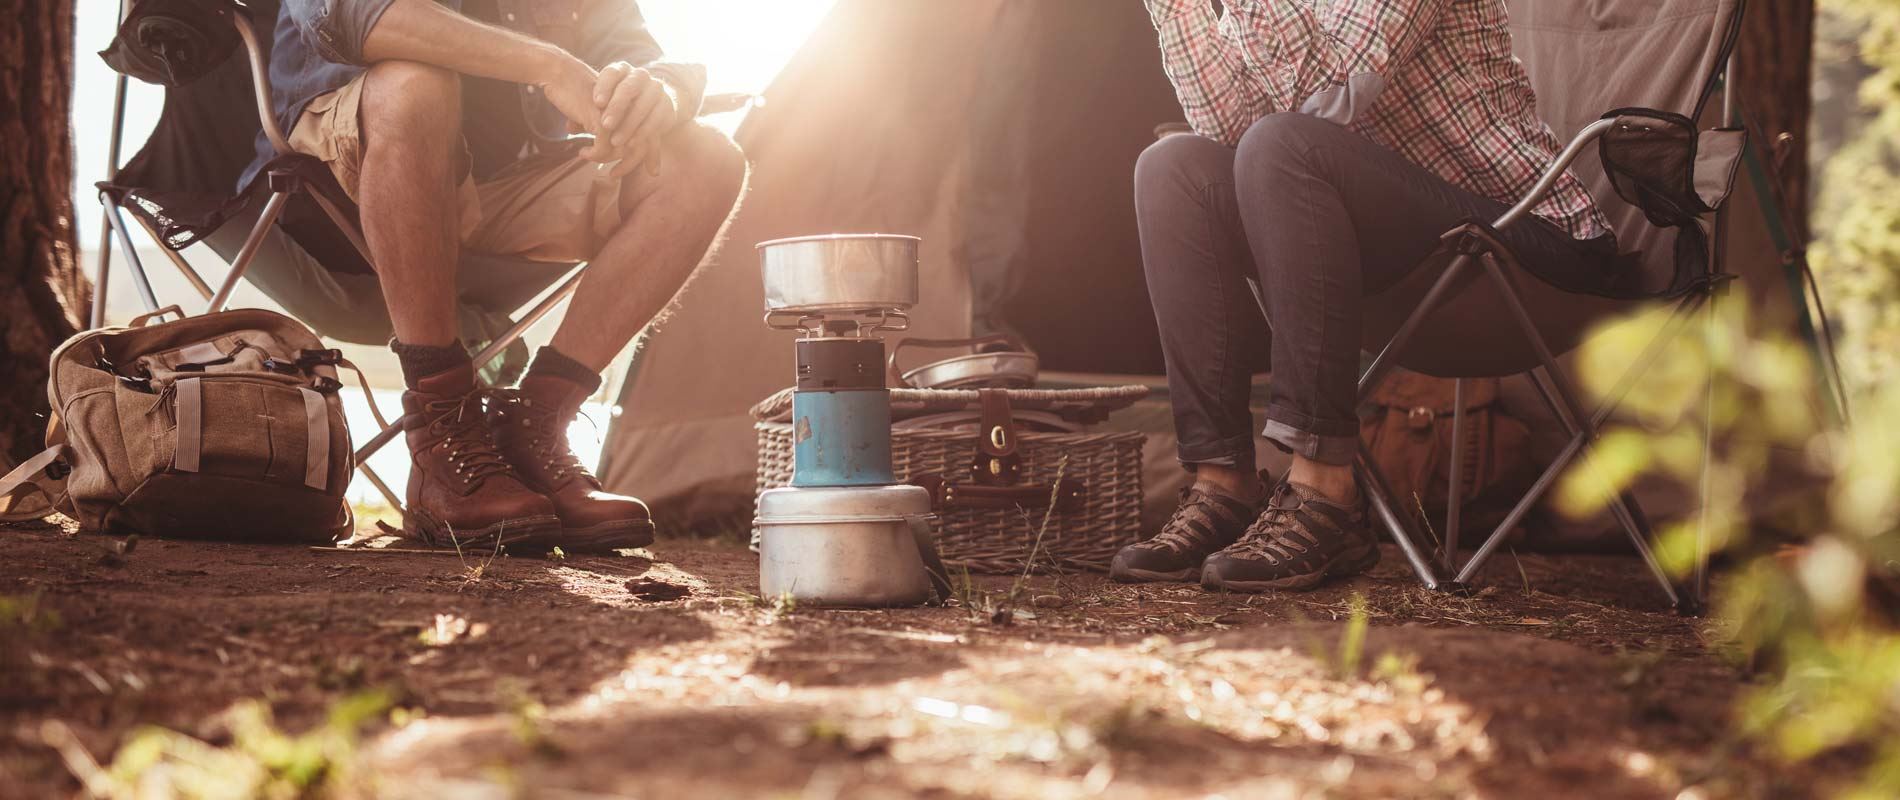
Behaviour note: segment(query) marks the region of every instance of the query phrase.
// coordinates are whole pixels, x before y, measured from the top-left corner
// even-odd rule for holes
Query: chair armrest
[[[255,100],[262,128],[278,156],[287,155],[293,152],[282,129],[275,116],[272,104],[268,63],[248,14],[234,11],[230,16],[246,50],[251,73]]]
[[[1502,230],[1527,216],[1534,207],[1548,196],[1556,183],[1588,146],[1593,143],[1615,124],[1615,119],[1600,119],[1581,130],[1545,170],[1531,190],[1503,215],[1493,222],[1492,227]]]

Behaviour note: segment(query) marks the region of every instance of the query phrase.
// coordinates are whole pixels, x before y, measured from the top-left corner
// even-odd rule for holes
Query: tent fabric
[[[753,162],[752,188],[722,250],[686,290],[673,314],[644,340],[606,446],[603,472],[611,489],[639,494],[675,529],[744,524],[751,506],[757,445],[745,408],[793,380],[790,335],[764,329],[754,243],[781,236],[850,231],[909,233],[924,237],[924,305],[917,313],[918,334],[941,336],[1000,330],[1020,335],[1051,370],[1094,374],[1097,382],[1160,385],[1161,360],[1143,282],[1131,198],[1133,164],[1158,127],[1184,117],[1161,70],[1152,27],[1141,5],[1078,0],[893,4],[879,0],[842,0],[772,88],[738,136]],[[1508,0],[1513,34],[1548,123],[1565,139],[1614,108],[1693,109],[1720,50],[1714,15],[1735,0]],[[1674,272],[1674,232],[1648,224],[1640,210],[1618,199],[1592,148],[1575,167],[1617,229],[1622,249],[1639,251],[1659,290]],[[1746,214],[1729,227],[1730,267],[1767,306],[1794,308],[1759,219]],[[1149,503],[1163,514],[1181,480],[1159,392],[1142,413],[1124,412],[1108,423],[1146,429]],[[1533,420],[1542,464],[1562,445],[1560,432],[1521,379],[1514,379],[1512,412]],[[1570,303],[1560,296],[1579,330],[1619,304]],[[1731,208],[1754,209],[1748,187],[1740,187]],[[1679,497],[1651,510],[1681,509]]]
[[[1627,108],[1650,108],[1692,115],[1699,107],[1709,79],[1715,72],[1729,27],[1717,22],[1730,18],[1738,0],[1592,0],[1555,3],[1536,0],[1507,1],[1514,52],[1525,65],[1538,101],[1538,113],[1565,142],[1609,111]],[[1640,209],[1621,198],[1602,165],[1600,152],[1592,148],[1572,167],[1615,230],[1621,251],[1642,254],[1646,273],[1661,282],[1673,273],[1675,231],[1652,224]]]
[[[736,137],[753,164],[747,195],[718,256],[702,266],[673,307],[641,338],[601,468],[609,483],[645,497],[664,518],[693,525],[751,508],[756,462],[756,440],[748,407],[793,382],[793,334],[765,328],[756,243],[778,238],[825,233],[897,233],[921,236],[920,306],[910,311],[914,336],[964,338],[970,331],[971,292],[964,238],[974,161],[971,112],[981,91],[1011,91],[1011,87],[984,85],[982,43],[1013,4],[1002,0],[972,0],[956,3],[890,3],[883,0],[843,0],[767,91]]]

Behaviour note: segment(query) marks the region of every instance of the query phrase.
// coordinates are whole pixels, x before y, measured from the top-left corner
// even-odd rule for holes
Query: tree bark
[[[1779,153],[1781,193],[1794,218],[1805,223],[1808,218],[1808,140],[1812,101],[1811,94],[1815,0],[1751,0],[1746,10],[1746,18],[1735,58],[1737,87],[1750,126],[1769,140],[1761,143],[1763,153]],[[1777,141],[1785,132],[1793,137],[1786,145],[1777,147]]]
[[[45,425],[47,361],[53,347],[78,330],[89,294],[77,264],[72,194],[73,160],[69,115],[73,72],[74,0],[14,0],[0,17],[0,452],[16,461],[39,449]]]

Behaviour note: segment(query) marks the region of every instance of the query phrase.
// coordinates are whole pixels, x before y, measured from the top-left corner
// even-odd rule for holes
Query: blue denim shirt
[[[276,22],[270,64],[273,106],[277,120],[287,135],[311,99],[348,84],[367,68],[362,49],[369,33],[394,0],[283,0]],[[661,62],[662,50],[647,28],[635,0],[496,0],[498,25],[560,46],[595,68],[620,60],[649,67],[679,93],[683,110],[695,116],[704,94],[705,72],[702,66]],[[565,118],[532,87],[519,87],[520,109],[532,131],[550,141],[565,136]],[[263,164],[276,154],[261,131],[256,142],[257,156],[240,181],[239,190],[248,185]],[[461,0],[437,0],[440,4],[460,12]]]

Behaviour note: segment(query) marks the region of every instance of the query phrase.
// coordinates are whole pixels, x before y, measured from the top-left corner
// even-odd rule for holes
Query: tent
[[[956,336],[1001,330],[1019,334],[1039,355],[1053,380],[1150,384],[1162,390],[1160,351],[1142,277],[1131,196],[1133,165],[1160,125],[1184,118],[1162,71],[1152,27],[1141,4],[1070,0],[891,3],[884,0],[842,0],[770,89],[737,136],[754,164],[751,191],[723,249],[690,285],[669,317],[648,334],[635,358],[605,450],[602,470],[611,489],[640,494],[676,530],[740,525],[749,514],[756,457],[749,405],[792,382],[791,336],[765,329],[754,243],[778,237],[830,232],[901,232],[923,237],[923,303],[914,315],[917,335]],[[1791,293],[1777,250],[1759,214],[1754,185],[1743,180],[1730,207],[1741,211],[1729,229],[1730,270],[1741,275],[1760,317],[1791,327],[1806,310]],[[1153,511],[1164,514],[1180,481],[1163,394],[1109,423],[1149,431],[1147,486]],[[1535,420],[1546,416],[1528,390],[1507,392],[1521,416]],[[1541,459],[1563,443],[1554,425],[1544,425]]]

